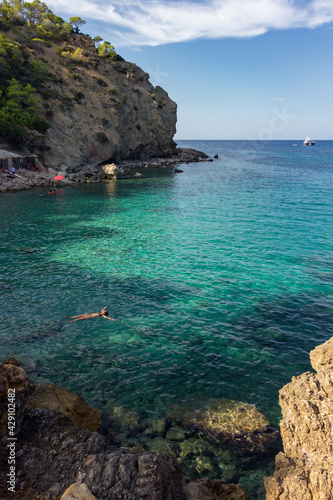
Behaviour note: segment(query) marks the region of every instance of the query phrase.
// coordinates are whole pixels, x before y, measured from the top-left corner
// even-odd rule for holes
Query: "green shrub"
[[[139,124],[136,125],[137,130],[140,130],[141,129],[141,125]]]
[[[61,56],[67,59],[72,62],[80,63],[85,62],[85,58],[83,49],[81,48],[77,48],[74,53],[67,51],[66,50],[62,51]]]
[[[86,98],[85,97],[84,93],[81,93],[83,92],[76,90],[78,89],[73,89],[74,99],[76,102],[80,104],[82,99]]]
[[[73,104],[73,99],[71,97],[67,96],[63,96],[62,99],[63,105],[68,109],[72,109],[74,105]]]
[[[96,81],[100,86],[104,86],[105,87],[109,85],[103,80],[104,79],[99,78],[97,78]]]

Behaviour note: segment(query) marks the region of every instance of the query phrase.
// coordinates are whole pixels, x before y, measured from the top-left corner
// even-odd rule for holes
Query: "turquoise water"
[[[314,148],[293,147],[294,141],[251,143],[232,141],[179,141],[180,146],[200,149],[211,155],[220,154],[215,162],[183,165],[183,174],[173,174],[173,168],[145,169],[145,179],[106,182],[100,185],[80,185],[58,189],[56,197],[39,196],[39,191],[0,194],[1,266],[1,315],[0,332],[2,359],[13,356],[23,360],[35,381],[61,384],[81,395],[90,403],[102,409],[113,400],[127,408],[139,418],[155,418],[163,415],[166,404],[193,396],[226,397],[256,404],[275,425],[279,421],[278,390],[294,376],[310,369],[308,351],[333,336],[333,207],[333,142],[319,141]],[[115,323],[101,318],[68,324],[63,316],[100,311],[106,304]]]

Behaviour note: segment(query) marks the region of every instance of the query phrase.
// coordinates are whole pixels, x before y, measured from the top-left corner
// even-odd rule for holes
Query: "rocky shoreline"
[[[178,405],[169,409],[165,419],[154,422],[144,429],[130,412],[113,403],[108,410],[109,420],[102,416],[100,411],[88,406],[82,398],[59,386],[52,385],[32,384],[19,362],[12,358],[0,365],[0,468],[3,473],[0,478],[0,497],[24,500],[111,500],[116,499],[141,500],[250,500],[250,495],[238,484],[227,484],[210,476],[196,480],[186,475],[178,459],[167,450],[173,444],[189,450],[196,432],[199,439],[196,445],[202,447],[206,439],[228,453],[236,447],[239,453],[262,453],[265,460],[267,450],[274,442],[276,432],[254,406],[228,400],[192,403],[186,401],[181,409]],[[276,469],[274,475],[265,478],[266,500],[309,500],[318,499],[333,500],[333,402],[333,337],[310,353],[311,363],[317,373],[308,372],[296,377],[279,392],[283,417],[281,429],[284,451],[276,456]],[[154,445],[146,449],[135,443],[125,445],[123,437],[126,433],[133,436],[146,435]],[[208,454],[200,454],[202,461],[212,456],[210,449]],[[187,459],[195,461],[193,453]]]
[[[0,192],[12,192],[41,187],[60,187],[76,183],[99,183],[108,177],[104,173],[106,162],[95,167],[88,165],[79,170],[71,171],[57,171],[51,168],[46,168],[42,166],[42,171],[40,172],[23,169],[18,169],[16,175],[8,175],[4,173],[0,173]],[[209,161],[208,156],[203,152],[192,149],[177,148],[177,154],[166,157],[154,157],[143,160],[131,159],[121,160],[111,164],[117,166],[117,175],[110,177],[116,179],[138,178],[145,176],[140,171],[148,167],[157,168],[164,168],[178,165]],[[58,175],[63,175],[64,179],[60,181],[55,181],[54,177]],[[174,172],[181,172],[178,168]]]
[[[17,360],[11,359],[0,366],[0,470],[9,474],[2,474],[0,480],[0,497],[24,500],[107,500],[111,499],[144,500],[250,500],[249,496],[240,485],[226,484],[221,481],[206,479],[193,481],[182,471],[176,460],[162,453],[141,450],[135,447],[127,448],[117,446],[97,431],[101,422],[100,412],[86,405],[83,399],[58,386],[32,385],[25,371]]]

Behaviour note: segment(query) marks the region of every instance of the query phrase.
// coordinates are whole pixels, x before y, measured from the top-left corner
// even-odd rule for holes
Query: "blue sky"
[[[177,139],[289,139],[300,140],[309,135],[315,139],[333,139],[333,68],[331,55],[333,51],[333,0],[193,0],[189,1],[133,0],[50,0],[46,3],[56,13],[67,19],[72,16],[80,16],[88,22],[81,30],[93,37],[97,35],[114,44],[117,52],[127,60],[134,62],[150,74],[152,83],[163,87],[178,104]]]

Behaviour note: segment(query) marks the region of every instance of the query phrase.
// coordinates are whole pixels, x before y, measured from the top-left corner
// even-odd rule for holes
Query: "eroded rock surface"
[[[8,433],[8,389],[15,389],[17,405],[17,421],[16,434],[17,438],[15,472],[16,476],[15,492],[10,494],[10,498],[22,500],[94,500],[125,500],[215,500],[248,500],[249,497],[239,485],[225,485],[220,481],[192,482],[182,471],[175,460],[162,454],[149,452],[143,453],[134,448],[120,449],[107,445],[104,437],[97,432],[91,433],[77,428],[70,417],[61,411],[52,409],[30,408],[25,405],[33,388],[30,383],[25,372],[15,360],[10,360],[5,364],[0,366],[0,406],[1,438],[0,469],[2,473],[0,479],[0,498],[9,498],[9,493],[5,475],[8,468],[8,455],[6,448]],[[62,399],[54,396],[52,388],[50,403],[66,412],[67,406],[66,399],[72,400],[72,394],[67,391]],[[41,396],[43,392],[38,389],[34,404],[44,404]],[[48,389],[45,400],[49,399]]]
[[[98,410],[87,405],[83,399],[77,395],[58,385],[51,385],[37,384],[28,399],[27,406],[31,408],[36,408],[53,410],[61,412],[69,416],[78,429],[94,432],[100,428],[101,424],[101,411]]]
[[[267,500],[333,500],[333,346],[333,337],[324,344],[319,346],[310,353],[311,364],[317,373],[307,372],[297,377],[293,377],[292,382],[283,387],[280,391],[280,402],[283,418],[281,425],[281,434],[285,453],[280,453],[276,458],[276,470],[274,476],[264,479],[267,493]]]

